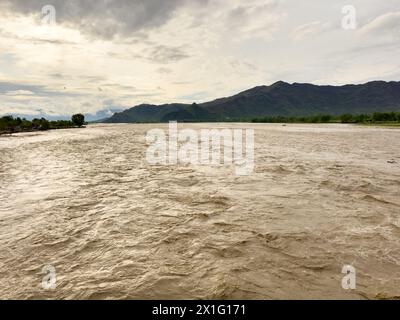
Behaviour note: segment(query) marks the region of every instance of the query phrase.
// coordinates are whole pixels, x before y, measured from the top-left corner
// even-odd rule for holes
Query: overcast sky
[[[280,80],[291,82],[304,82],[335,85],[351,83],[363,83],[372,80],[400,80],[400,0],[301,0],[57,0],[0,0],[0,114],[44,115],[58,117],[78,112],[96,114],[100,117],[111,114],[115,110],[128,108],[141,103],[200,102],[230,95],[257,85],[268,85]],[[344,5],[352,5],[356,10],[357,28],[345,30],[342,25]],[[50,15],[41,14],[44,5],[53,5],[56,10],[55,25]]]

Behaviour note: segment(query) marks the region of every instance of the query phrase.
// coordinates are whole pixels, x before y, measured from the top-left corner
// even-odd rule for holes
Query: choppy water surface
[[[198,124],[183,127],[252,128],[256,129],[255,173],[249,176],[237,177],[229,167],[213,168],[197,166],[149,166],[145,159],[145,131],[161,125],[97,125],[83,129],[54,131],[0,138],[0,298],[109,299],[193,298],[208,299],[242,299],[400,298],[400,130],[334,125],[320,125]],[[342,266],[352,264],[357,269],[357,289],[350,293],[341,288]],[[53,292],[42,289],[42,267],[53,264],[57,272],[57,287]]]

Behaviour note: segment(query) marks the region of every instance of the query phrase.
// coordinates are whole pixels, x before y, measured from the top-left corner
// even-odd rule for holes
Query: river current
[[[236,176],[230,166],[215,167],[188,165],[151,166],[146,160],[146,132],[152,128],[168,129],[165,125],[144,125],[91,125],[83,129],[61,130],[0,137],[0,299],[346,299],[383,299],[400,298],[400,130],[346,125],[212,124],[183,124],[179,128],[251,128],[255,130],[255,171],[247,176]],[[342,289],[342,267],[352,265],[356,271],[356,290]],[[56,288],[47,291],[42,284],[44,266],[53,266],[56,273]]]

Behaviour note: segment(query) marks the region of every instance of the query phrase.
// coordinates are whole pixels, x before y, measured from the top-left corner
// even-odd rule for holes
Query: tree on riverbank
[[[84,115],[80,114],[75,114],[74,116],[73,114],[71,121],[72,119],[72,121],[76,126],[81,127],[83,126],[85,122],[85,118]]]

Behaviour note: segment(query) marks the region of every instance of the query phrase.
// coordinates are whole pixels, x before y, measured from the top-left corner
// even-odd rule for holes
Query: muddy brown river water
[[[146,147],[145,134],[151,128],[167,128],[163,125],[94,125],[84,129],[52,131],[0,137],[0,299],[314,299],[367,299],[400,298],[400,130],[346,125],[192,124],[184,124],[180,128],[255,128],[255,166],[253,175],[236,176],[230,167],[213,167],[188,165],[150,166],[145,159]],[[356,270],[356,290],[342,289],[343,265],[352,265]],[[57,278],[55,290],[42,288],[43,266],[54,266]]]

